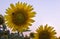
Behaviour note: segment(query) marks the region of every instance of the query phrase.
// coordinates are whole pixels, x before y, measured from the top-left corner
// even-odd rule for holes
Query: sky
[[[6,9],[11,6],[10,5],[12,2],[14,4],[18,2],[18,1],[22,2],[26,2],[28,4],[32,5],[32,8],[33,6],[35,13],[36,11],[36,17],[34,17],[35,22],[34,22],[30,28],[30,31],[31,29],[33,33],[36,29],[37,29],[39,25],[46,25],[47,24],[53,27],[54,27],[55,31],[56,29],[57,35],[58,37],[60,33],[60,0],[0,0],[0,14],[5,15]]]

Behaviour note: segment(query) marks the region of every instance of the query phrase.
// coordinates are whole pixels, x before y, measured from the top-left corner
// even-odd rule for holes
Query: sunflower
[[[20,32],[22,32],[25,28],[25,30],[28,29],[28,26],[31,26],[34,21],[32,18],[33,17],[34,17],[36,13],[35,14],[35,10],[34,12],[33,9],[31,5],[27,5],[27,3],[18,2],[18,4],[17,2],[14,6],[14,4],[10,4],[10,6],[7,10],[5,16],[6,23],[8,27],[10,27],[13,31],[17,31],[16,30]]]
[[[53,27],[49,26],[46,24],[43,28],[43,25],[40,26],[36,31],[36,33],[34,39],[55,39],[56,38],[55,34],[56,34],[55,30],[53,30]]]
[[[0,25],[4,24],[4,18],[0,13]]]

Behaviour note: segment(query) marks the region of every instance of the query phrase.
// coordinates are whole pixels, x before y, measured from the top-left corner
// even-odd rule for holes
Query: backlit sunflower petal
[[[48,26],[47,24],[46,24],[44,29],[47,30]]]
[[[16,7],[12,4],[10,4],[11,8],[14,9]]]
[[[20,2],[16,3],[16,7],[19,8],[20,7],[20,3],[18,3]]]
[[[30,23],[27,24],[30,26],[32,26],[32,24]]]
[[[23,6],[26,7],[27,5],[27,3],[24,3]]]
[[[54,29],[54,27],[48,27],[48,31],[50,31]]]
[[[43,25],[40,25],[40,27],[38,28],[38,30],[35,31],[39,32],[43,30]],[[39,29],[41,29],[39,30]]]
[[[36,12],[30,12],[32,13],[28,12],[30,13],[29,16],[30,17],[35,17]]]
[[[32,19],[29,19],[28,22],[31,23],[36,22]]]
[[[43,30],[43,25],[41,25],[39,29],[42,30]]]
[[[28,9],[32,8],[32,6],[28,5],[27,7]]]
[[[10,19],[8,15],[5,15],[5,19],[8,20]]]
[[[11,14],[12,11],[11,8],[6,9],[7,13],[6,11],[6,14]]]
[[[51,32],[54,36],[56,34],[55,30],[54,30]]]
[[[10,28],[12,28],[12,26],[10,25],[13,25],[8,22],[7,23],[9,24],[6,25]]]
[[[26,7],[27,11],[32,11],[33,10],[32,6],[29,5]]]

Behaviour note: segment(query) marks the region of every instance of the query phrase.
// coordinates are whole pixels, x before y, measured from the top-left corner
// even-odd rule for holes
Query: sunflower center
[[[46,31],[44,31],[39,34],[39,39],[50,39],[50,33]]]
[[[14,24],[19,25],[24,24],[26,20],[26,16],[22,13],[12,13],[12,15],[13,19],[12,19]]]

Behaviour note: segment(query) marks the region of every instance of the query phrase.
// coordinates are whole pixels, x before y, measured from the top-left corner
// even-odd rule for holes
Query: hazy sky
[[[33,31],[37,30],[36,29],[39,25],[43,25],[47,24],[51,26],[53,26],[57,33],[57,35],[58,37],[60,33],[59,29],[60,31],[60,0],[0,0],[0,14],[3,14],[4,15],[6,10],[10,5],[10,3],[15,3],[19,1],[21,2],[25,2],[33,6],[34,9],[36,13],[37,13],[35,19],[34,17],[35,21],[32,26],[32,27],[29,28]]]

